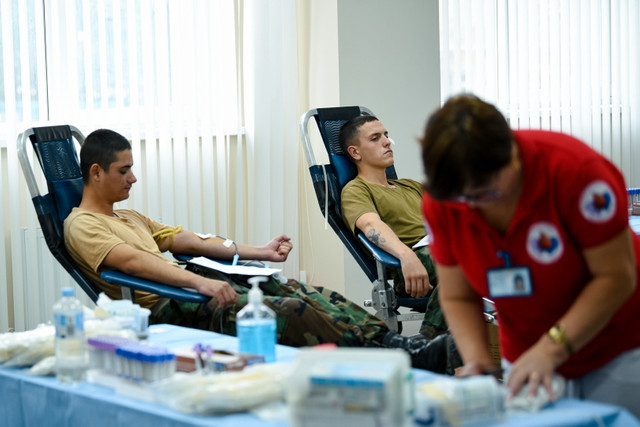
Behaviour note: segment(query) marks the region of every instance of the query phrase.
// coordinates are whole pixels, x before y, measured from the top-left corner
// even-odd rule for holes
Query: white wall
[[[421,135],[427,116],[440,105],[440,81],[438,0],[338,0],[338,28],[340,105],[361,105],[370,108],[385,125],[396,144],[394,148],[398,176],[412,178],[419,181],[423,179],[419,145],[416,139]],[[370,296],[371,284],[349,253],[345,250],[345,295],[356,302],[361,302]]]

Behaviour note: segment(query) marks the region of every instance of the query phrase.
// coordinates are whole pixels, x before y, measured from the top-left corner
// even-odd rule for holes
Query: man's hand
[[[424,297],[433,287],[430,283],[428,272],[418,257],[413,251],[409,249],[399,258],[401,265],[402,273],[404,277],[406,292],[413,297]]]
[[[216,299],[219,307],[223,307],[236,301],[237,297],[237,293],[227,282],[223,281],[215,280],[204,277],[201,277],[201,281],[197,283],[195,288],[199,293]]]
[[[283,234],[274,238],[263,247],[264,251],[264,256],[263,260],[266,260],[276,262],[284,262],[287,258],[289,253],[293,247],[292,243],[290,242],[291,238]]]

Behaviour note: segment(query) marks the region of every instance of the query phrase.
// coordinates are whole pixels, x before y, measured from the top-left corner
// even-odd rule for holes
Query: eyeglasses
[[[496,200],[500,197],[501,193],[497,190],[493,189],[489,189],[470,194],[464,194],[453,198],[452,200],[457,202],[464,203],[486,203],[491,202]]]

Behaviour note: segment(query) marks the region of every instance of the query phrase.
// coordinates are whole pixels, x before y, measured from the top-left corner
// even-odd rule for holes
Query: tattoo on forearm
[[[368,239],[377,246],[382,247],[386,241],[382,236],[381,238],[381,233],[376,231],[373,227],[367,234]]]

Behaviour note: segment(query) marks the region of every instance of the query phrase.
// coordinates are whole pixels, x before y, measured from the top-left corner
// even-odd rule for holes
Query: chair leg
[[[384,321],[392,331],[398,331],[400,327],[397,318],[397,314],[395,311],[397,304],[395,293],[392,287],[383,280],[379,279],[373,283],[372,298],[368,305],[366,301],[364,306],[370,306],[374,308],[376,317],[377,317]]]
[[[401,333],[401,325],[398,321],[396,316],[392,316],[385,318],[387,319],[382,319],[383,315],[380,311],[384,312],[384,310],[382,310],[375,313],[376,317],[380,318],[385,322],[389,329],[390,330],[399,333]]]

